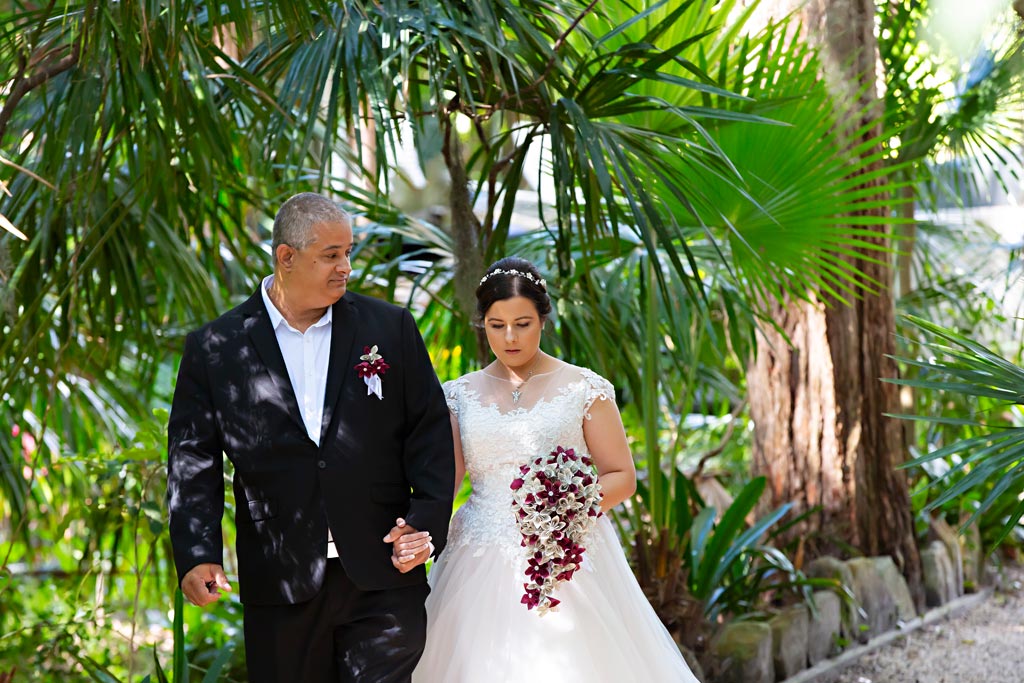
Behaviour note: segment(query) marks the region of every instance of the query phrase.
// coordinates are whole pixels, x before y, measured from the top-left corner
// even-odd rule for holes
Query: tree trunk
[[[767,329],[758,334],[757,354],[748,370],[750,411],[755,423],[753,458],[753,474],[766,476],[769,499],[762,501],[762,510],[792,501],[799,512],[821,504],[822,511],[793,533],[824,532],[842,538],[853,537],[855,527],[854,508],[843,503],[855,496],[853,469],[845,443],[841,442],[836,386],[850,386],[837,378],[832,358],[834,352],[829,342],[827,313],[824,306],[816,301],[775,303],[771,316],[783,333]]]
[[[458,134],[450,118],[442,118],[443,141],[442,152],[451,180],[449,191],[449,205],[454,247],[454,287],[458,306],[468,320],[472,320],[475,314],[475,291],[484,268],[482,248],[480,241],[482,229],[479,221],[473,211],[471,195],[467,173]],[[478,330],[476,337],[477,344],[476,353],[478,362],[483,366],[487,364],[490,353],[483,330]]]
[[[870,279],[882,284],[879,292],[864,292],[850,305],[834,300],[808,303],[783,301],[775,307],[775,319],[786,336],[769,329],[759,334],[757,354],[749,366],[748,381],[752,416],[755,422],[754,474],[768,477],[770,500],[762,501],[766,508],[794,500],[798,512],[819,505],[823,508],[792,533],[813,554],[848,551],[850,546],[866,555],[892,554],[907,578],[916,600],[923,605],[920,560],[916,546],[906,475],[895,467],[904,460],[905,448],[900,423],[883,416],[887,412],[900,412],[897,386],[881,382],[881,377],[896,377],[897,367],[886,355],[894,353],[895,325],[891,266],[873,263],[858,255],[849,260]],[[865,112],[846,126],[852,131],[879,117],[881,104],[876,93],[878,55],[874,29],[874,4],[872,0],[776,0],[772,8],[776,18],[796,9],[800,13],[805,37],[819,48],[830,88],[840,102],[857,104],[850,113]],[[888,244],[887,228],[877,225],[875,243]],[[880,131],[871,129],[867,134],[875,138]]]

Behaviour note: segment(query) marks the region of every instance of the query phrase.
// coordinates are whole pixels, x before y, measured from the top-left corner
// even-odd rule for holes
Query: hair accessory
[[[493,276],[500,275],[518,276],[526,279],[530,281],[541,288],[546,291],[546,281],[542,278],[538,278],[530,273],[513,269],[507,270],[499,269],[495,269],[481,278],[479,285],[484,284],[487,280]]]

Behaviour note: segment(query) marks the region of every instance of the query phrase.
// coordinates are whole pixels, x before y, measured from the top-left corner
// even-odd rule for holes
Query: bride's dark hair
[[[551,302],[546,289],[546,283],[537,268],[529,261],[516,257],[507,257],[499,260],[488,268],[476,290],[478,323],[482,321],[488,309],[496,302],[519,296],[525,297],[533,303],[542,322],[548,317],[552,309]]]

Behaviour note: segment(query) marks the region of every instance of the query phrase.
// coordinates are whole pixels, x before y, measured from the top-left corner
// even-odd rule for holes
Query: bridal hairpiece
[[[543,278],[539,278],[528,272],[524,272],[513,269],[507,270],[499,269],[495,269],[481,278],[478,284],[483,285],[487,280],[493,276],[500,275],[518,276],[528,280],[546,291],[546,282]]]

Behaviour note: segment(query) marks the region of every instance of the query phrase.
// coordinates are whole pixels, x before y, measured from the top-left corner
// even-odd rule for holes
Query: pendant
[[[521,395],[521,392],[518,388],[512,391],[512,395],[513,403],[516,404],[518,403]]]

